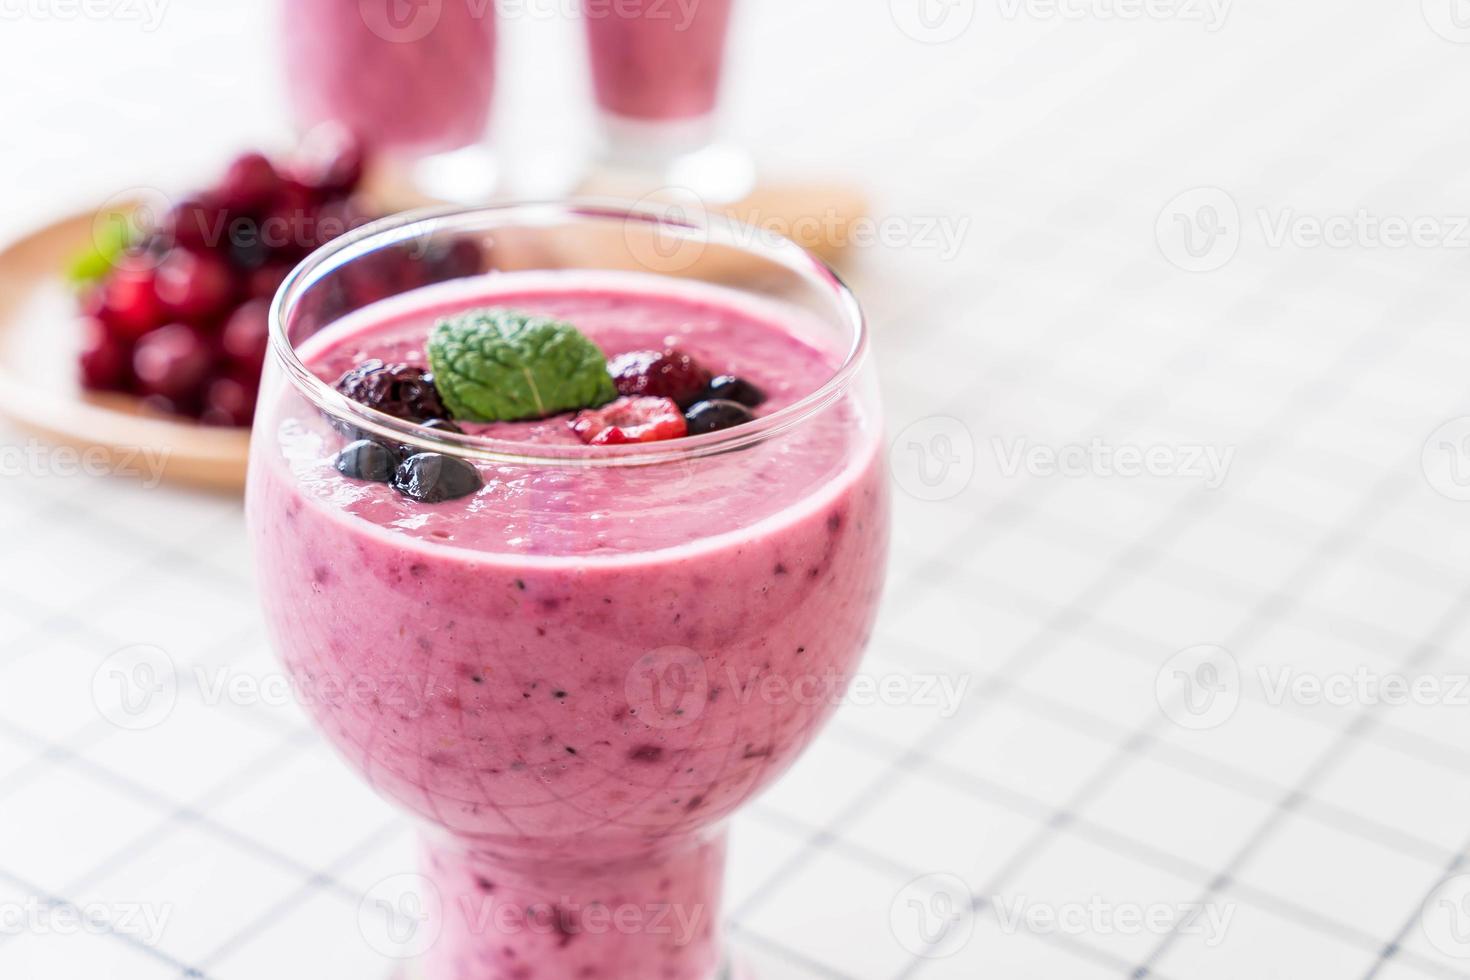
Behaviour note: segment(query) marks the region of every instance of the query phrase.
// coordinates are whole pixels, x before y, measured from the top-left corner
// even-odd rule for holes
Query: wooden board
[[[76,359],[81,345],[81,325],[74,298],[59,273],[69,259],[87,246],[92,232],[93,214],[89,212],[49,224],[0,250],[0,415],[49,441],[87,451],[87,463],[102,463],[119,472],[138,473],[140,453],[163,461],[162,477],[168,481],[226,490],[243,488],[248,446],[247,431],[209,427],[145,412],[136,400],[121,395],[95,395],[84,392],[76,381]]]

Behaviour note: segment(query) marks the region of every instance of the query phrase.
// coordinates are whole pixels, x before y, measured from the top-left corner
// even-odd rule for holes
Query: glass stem
[[[488,977],[533,977],[537,980],[612,980],[639,977],[673,980],[714,980],[720,969],[719,903],[725,851],[724,828],[660,841],[654,846],[601,845],[581,839],[565,841],[562,847],[523,850],[430,832],[424,839],[423,872],[439,894],[426,907],[438,910],[438,934],[423,963],[423,980],[483,980]]]

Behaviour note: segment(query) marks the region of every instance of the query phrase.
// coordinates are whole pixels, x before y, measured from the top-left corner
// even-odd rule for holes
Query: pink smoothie
[[[747,449],[680,463],[630,467],[477,463],[486,486],[473,496],[437,505],[413,504],[384,485],[348,481],[331,467],[343,439],[297,396],[277,394],[254,441],[248,501],[264,603],[277,649],[304,690],[336,692],[309,705],[334,743],[377,789],[429,823],[424,869],[443,898],[439,937],[424,962],[427,980],[709,979],[716,969],[724,819],[790,765],[834,708],[870,632],[883,571],[888,516],[877,425],[849,394],[791,431]],[[302,359],[326,380],[364,357],[423,360],[422,343],[436,316],[474,306],[508,306],[571,320],[609,354],[674,342],[717,372],[739,373],[771,395],[760,413],[774,412],[820,387],[840,360],[793,311],[753,303],[729,291],[633,274],[509,274],[398,297],[346,319],[302,346]],[[576,445],[563,419],[488,426],[493,435],[537,445]]]
[[[716,108],[732,0],[582,0],[587,28],[593,78],[598,104],[607,112],[630,119],[659,121],[707,116]]]
[[[486,132],[495,80],[495,9],[493,0],[292,0],[281,7],[287,81],[297,121],[305,127],[325,121],[341,122],[377,150],[417,155],[457,149],[479,142]]]

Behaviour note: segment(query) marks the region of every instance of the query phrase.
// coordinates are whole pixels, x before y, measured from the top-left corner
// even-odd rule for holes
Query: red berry
[[[234,282],[229,265],[217,256],[176,248],[160,264],[156,273],[156,295],[166,310],[183,319],[196,321],[209,318],[228,309],[234,297]]]
[[[217,247],[228,238],[228,214],[216,199],[209,195],[201,195],[183,199],[171,209],[164,223],[164,237],[178,246],[198,250]]]
[[[81,354],[79,358],[80,382],[85,389],[97,391],[121,391],[127,389],[129,378],[129,354],[126,343],[107,330],[104,324],[93,318],[84,322],[86,333]]]
[[[210,371],[213,359],[209,346],[197,330],[182,324],[171,324],[150,332],[139,341],[133,353],[133,369],[144,395],[157,395],[178,402],[184,401],[197,390]]]
[[[612,445],[658,441],[683,437],[687,434],[686,421],[676,402],[664,397],[623,397],[600,408],[581,411],[569,423],[574,433],[585,443],[592,445]]]
[[[310,189],[291,178],[282,180],[273,203],[262,222],[261,237],[264,243],[277,254],[294,260],[303,256],[316,246],[316,229],[321,203]]]
[[[636,351],[618,355],[609,362],[608,369],[620,394],[628,396],[653,396],[671,399],[684,409],[699,399],[711,380],[710,373],[688,355],[675,348],[667,348],[661,351]]]
[[[212,380],[206,389],[200,418],[205,424],[228,427],[244,427],[249,425],[253,419],[256,396],[254,388],[236,379],[225,377]]]
[[[271,300],[291,270],[291,264],[276,262],[268,262],[259,268],[249,272],[246,282],[246,293],[252,299]]]
[[[156,293],[156,271],[148,261],[133,256],[122,259],[108,275],[101,287],[100,300],[97,306],[98,317],[123,340],[133,340],[161,324],[165,315]]]
[[[317,212],[315,234],[312,244],[316,247],[320,247],[335,238],[340,238],[349,232],[361,227],[373,219],[347,197],[334,201],[329,201]]]
[[[249,376],[258,377],[263,363],[268,344],[269,322],[269,301],[261,299],[247,301],[233,312],[226,322],[222,335],[221,346],[231,362]]]
[[[231,212],[255,213],[271,203],[281,184],[280,178],[271,162],[263,154],[251,152],[242,155],[231,163],[220,182],[217,192],[222,203]]]
[[[321,200],[348,195],[358,187],[364,175],[365,157],[363,146],[350,131],[339,125],[328,123],[316,127],[305,136],[288,166],[289,175],[312,192]]]

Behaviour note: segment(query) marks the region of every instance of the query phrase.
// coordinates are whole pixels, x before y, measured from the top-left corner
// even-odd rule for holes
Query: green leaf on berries
[[[115,218],[95,227],[92,246],[71,258],[66,270],[66,280],[76,287],[84,287],[105,278],[117,260],[130,244],[130,229],[127,221]]]
[[[601,349],[569,323],[505,308],[474,309],[437,322],[427,342],[430,365],[443,401],[456,419],[483,422],[545,418],[558,413],[602,405],[618,397]]]

